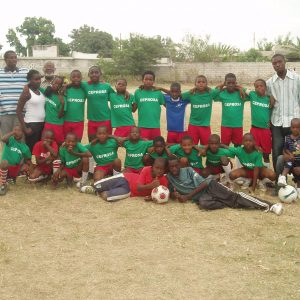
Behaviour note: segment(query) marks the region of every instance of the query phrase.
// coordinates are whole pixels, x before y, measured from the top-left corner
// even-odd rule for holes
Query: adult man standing
[[[24,85],[28,82],[26,78],[28,72],[28,68],[17,68],[17,56],[15,52],[11,50],[5,52],[4,57],[5,62],[6,66],[0,69],[0,126],[1,136],[2,136],[12,131],[15,125],[19,123],[18,118],[16,114],[16,108],[18,103],[19,97],[23,90]]]
[[[46,88],[51,85],[52,82],[55,76],[55,73],[56,69],[54,63],[50,61],[46,62],[43,68],[44,78],[44,79],[41,83],[41,87],[44,88]]]
[[[300,117],[300,76],[294,72],[287,70],[285,64],[286,64],[285,57],[280,54],[275,54],[272,58],[271,62],[276,73],[267,81],[268,93],[276,99],[275,105],[272,112],[271,119],[272,143],[272,152],[273,166],[276,173],[280,172],[276,166],[278,156],[282,155],[285,137],[289,133],[291,120]]]

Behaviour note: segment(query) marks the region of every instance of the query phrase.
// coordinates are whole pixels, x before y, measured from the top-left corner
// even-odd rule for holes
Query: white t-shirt
[[[29,90],[31,95],[31,97],[26,103],[24,107],[25,112],[25,116],[24,119],[25,123],[44,122],[45,118],[45,97],[40,91],[40,95],[35,94],[32,90]]]

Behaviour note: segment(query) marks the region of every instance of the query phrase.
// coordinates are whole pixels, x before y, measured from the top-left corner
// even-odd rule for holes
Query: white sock
[[[59,169],[61,164],[61,160],[54,160],[52,166],[53,164],[53,174],[55,174],[58,170]]]
[[[96,164],[94,159],[95,158],[91,157],[89,159],[89,173],[93,173],[92,174],[94,173],[94,169]]]
[[[267,168],[269,169],[270,167],[270,162],[263,162],[263,165]]]
[[[229,161],[228,165],[224,166],[222,166],[223,169],[225,173],[226,179],[229,179],[229,175],[232,169],[231,164]]]
[[[236,164],[236,168],[242,168],[243,167],[241,163],[240,162],[240,161],[236,155],[235,160]]]
[[[88,178],[88,172],[82,172],[81,182],[86,182]]]

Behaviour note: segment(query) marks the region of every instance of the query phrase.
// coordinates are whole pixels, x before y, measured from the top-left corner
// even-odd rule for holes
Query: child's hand
[[[152,181],[151,186],[152,189],[157,187],[161,184],[160,183],[157,177]]]
[[[143,90],[144,89],[144,85],[141,85],[140,84],[139,89]]]
[[[190,94],[194,95],[196,93],[197,89],[195,86],[194,88],[190,89],[189,92]]]
[[[73,153],[73,146],[67,146],[67,150],[69,153]]]
[[[255,146],[255,150],[259,152],[263,153],[263,151],[261,147],[256,145]]]
[[[25,134],[28,135],[32,135],[33,134],[33,130],[31,128],[27,127],[25,129]]]

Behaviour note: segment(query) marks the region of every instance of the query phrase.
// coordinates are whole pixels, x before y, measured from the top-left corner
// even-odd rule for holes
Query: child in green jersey
[[[151,141],[142,140],[140,137],[140,130],[137,126],[133,126],[130,131],[130,135],[129,138],[121,140],[121,145],[126,149],[126,153],[124,166],[125,166],[124,172],[127,172],[140,174],[144,166],[143,159],[149,147],[152,146],[153,142]]]
[[[106,83],[101,80],[102,73],[99,66],[91,66],[88,75],[90,80],[86,82],[84,81],[81,85],[84,90],[86,94],[87,100],[87,109],[88,129],[88,133],[89,141],[92,141],[95,137],[98,126],[106,126],[109,134],[112,134],[111,119],[111,114],[110,109],[108,104],[110,96],[114,91],[109,83]]]
[[[52,181],[55,186],[60,182],[67,178],[68,186],[72,184],[73,180],[79,179],[81,176],[78,187],[82,186],[86,183],[88,176],[89,161],[89,157],[91,157],[91,154],[88,149],[78,142],[77,137],[74,133],[68,133],[65,140],[64,144],[60,147],[59,152],[59,156],[61,160],[61,164],[58,170],[54,173],[52,177]]]
[[[135,91],[134,98],[134,107],[138,109],[138,126],[140,129],[141,137],[145,139],[152,140],[157,136],[161,136],[160,127],[161,105],[165,105],[165,100],[162,92],[154,88],[155,76],[154,72],[150,71],[146,71],[142,76],[143,84],[140,88]]]
[[[205,151],[206,159],[206,165],[205,170],[208,174],[215,175],[219,175],[225,172],[225,182],[229,184],[229,175],[232,169],[232,164],[229,158],[234,156],[232,154],[226,145],[222,145],[220,141],[220,136],[216,134],[212,134],[209,138],[208,143],[208,145]]]
[[[129,100],[126,95],[127,82],[125,79],[118,79],[116,83],[116,93],[110,94],[111,119],[112,127],[115,128],[114,135],[118,137],[129,137],[131,128],[135,125],[132,113],[134,110],[134,104],[133,106],[134,96],[131,94],[129,94]]]
[[[51,130],[54,132],[55,140],[59,146],[62,144],[64,140],[63,128],[64,118],[63,120],[64,110],[64,98],[62,94],[61,96],[61,91],[64,80],[64,78],[58,76],[54,78],[52,85],[47,87],[44,93],[46,97],[45,110],[45,121],[44,130]]]
[[[188,128],[188,133],[193,139],[194,144],[198,146],[199,142],[203,145],[207,145],[209,137],[211,134],[211,126],[210,128],[211,120],[212,108],[213,100],[217,97],[220,92],[219,88],[212,89],[208,88],[207,82],[207,78],[202,75],[198,75],[195,80],[195,87],[191,90],[182,94],[182,99],[188,101],[191,105],[191,111],[189,123]]]
[[[275,99],[271,96],[266,95],[267,90],[266,83],[263,79],[259,79],[254,82],[255,91],[250,91],[249,96],[251,108],[251,128],[250,132],[254,136],[256,145],[262,148],[263,154],[264,164],[266,167],[270,167],[270,163],[269,156],[271,152],[272,148],[272,139],[271,135],[270,124],[271,110],[274,106]]]
[[[91,153],[96,163],[96,166],[94,170],[94,183],[102,179],[106,176],[114,175],[121,171],[121,161],[118,157],[117,153],[118,147],[118,143],[116,139],[109,136],[108,130],[106,126],[98,126],[96,133],[96,137],[91,143],[86,146]]]
[[[216,101],[222,102],[222,110],[221,133],[221,140],[222,144],[228,145],[232,142],[235,146],[239,146],[242,144],[243,130],[243,124],[244,104],[245,100],[241,96],[240,88],[237,84],[236,77],[233,73],[228,73],[225,77],[225,82],[219,88],[225,87],[225,89],[220,92],[216,99]]]
[[[182,167],[186,167],[190,166],[198,173],[205,177],[209,174],[203,173],[204,168],[202,162],[202,150],[197,147],[195,147],[193,141],[192,137],[191,137],[187,135],[183,137],[180,144],[177,144],[170,147],[170,152],[180,159],[181,168]]]
[[[167,159],[172,156],[172,154],[167,146],[167,145],[164,138],[161,136],[157,136],[159,137],[154,138],[153,143],[153,147],[148,148],[148,152],[144,157],[144,164],[147,165],[153,165],[155,159],[159,157],[163,157],[163,158]]]
[[[71,84],[67,88],[65,92],[65,104],[64,123],[63,127],[64,133],[64,137],[71,132],[75,133],[79,141],[81,141],[83,135],[84,125],[84,120],[85,106],[86,96],[85,91],[81,88],[82,75],[79,70],[73,70],[70,75]]]
[[[29,148],[22,140],[23,136],[22,126],[18,125],[13,128],[13,131],[7,134],[2,137],[2,141],[4,144],[1,163],[0,164],[0,195],[5,195],[7,191],[7,178],[11,179],[15,182],[17,176],[21,173],[28,173],[31,166],[31,154]],[[22,164],[23,159],[24,163]]]
[[[262,153],[257,151],[255,147],[255,141],[253,135],[250,133],[246,133],[243,137],[243,146],[239,147],[234,147],[230,148],[231,154],[237,156],[239,160],[242,165],[242,167],[231,171],[229,176],[232,181],[240,177],[248,178],[242,187],[247,188],[251,185],[251,190],[254,191],[257,185],[257,180],[260,179],[259,188],[263,190],[266,190],[263,179],[267,178],[272,181],[276,180],[276,175],[274,171],[263,166]]]

